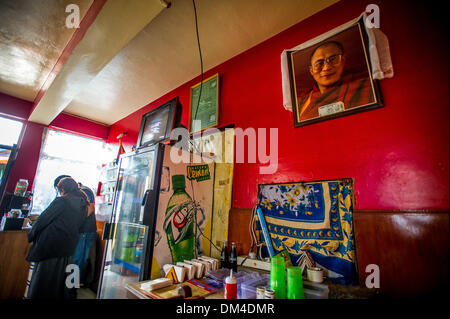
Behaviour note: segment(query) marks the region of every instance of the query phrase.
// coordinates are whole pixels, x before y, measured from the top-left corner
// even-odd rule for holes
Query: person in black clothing
[[[73,263],[79,266],[80,272],[80,278],[84,278],[86,265],[89,256],[90,250],[97,235],[97,230],[95,214],[95,196],[92,190],[78,182],[79,189],[86,197],[89,203],[87,217],[84,222],[81,228],[78,241],[73,257]]]
[[[73,294],[66,286],[66,267],[72,262],[72,258],[78,239],[80,230],[87,215],[88,202],[80,191],[76,182],[70,177],[60,178],[60,180],[55,184],[61,196],[56,198],[39,217],[35,222],[28,236],[28,241],[33,243],[26,259],[27,261],[34,262],[31,278],[26,294],[25,298],[30,299],[44,298],[59,299],[63,298],[68,299],[73,298]]]

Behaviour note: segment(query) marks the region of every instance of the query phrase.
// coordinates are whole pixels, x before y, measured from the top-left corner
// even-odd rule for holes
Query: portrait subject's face
[[[311,60],[310,72],[319,87],[320,90],[325,89],[331,87],[337,83],[341,78],[344,69],[345,59],[339,47],[333,44],[329,44],[318,48],[312,57]]]

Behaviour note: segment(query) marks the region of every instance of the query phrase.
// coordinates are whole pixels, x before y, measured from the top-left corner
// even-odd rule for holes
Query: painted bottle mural
[[[168,203],[165,215],[164,228],[167,238],[168,245],[172,256],[172,262],[175,263],[181,261],[193,259],[197,257],[196,246],[196,210],[192,208],[192,198],[185,191],[185,175],[173,175],[172,177],[173,193],[168,202]]]

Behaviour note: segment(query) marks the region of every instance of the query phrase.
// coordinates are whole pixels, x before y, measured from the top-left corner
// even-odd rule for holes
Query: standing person
[[[78,265],[80,270],[80,278],[83,278],[84,270],[89,254],[92,244],[95,239],[97,234],[96,231],[97,231],[95,215],[95,195],[91,189],[79,183],[78,185],[80,190],[85,196],[89,203],[87,216],[84,221],[80,231],[78,242],[74,253],[73,260],[74,264]]]
[[[26,260],[32,262],[30,269],[31,275],[29,286],[27,289],[25,298],[30,299],[70,299],[72,296],[66,284],[66,268],[70,263],[77,244],[80,229],[87,215],[88,202],[79,190],[76,182],[71,177],[64,177],[55,182],[56,187],[61,196],[54,199],[34,223],[32,228],[28,236],[28,241],[33,243],[27,256]]]

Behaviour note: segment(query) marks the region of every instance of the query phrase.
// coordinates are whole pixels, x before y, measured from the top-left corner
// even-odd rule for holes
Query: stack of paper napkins
[[[163,266],[163,270],[165,274],[165,277],[171,279],[175,283],[179,283],[184,282],[186,277],[187,269],[183,267],[174,265],[172,264],[167,264]]]
[[[188,260],[183,261],[185,262],[179,262],[175,265],[171,264],[167,264],[163,266],[163,270],[165,274],[165,277],[171,279],[175,283],[179,283],[196,278],[198,279],[203,277],[207,271],[212,270],[217,270],[219,267],[219,261],[211,257],[203,256],[196,259]]]
[[[173,284],[173,282],[171,279],[165,278],[156,278],[158,279],[151,280],[147,282],[142,283],[140,287],[142,287],[140,288],[147,291],[151,291],[156,289],[163,288],[169,286]]]

